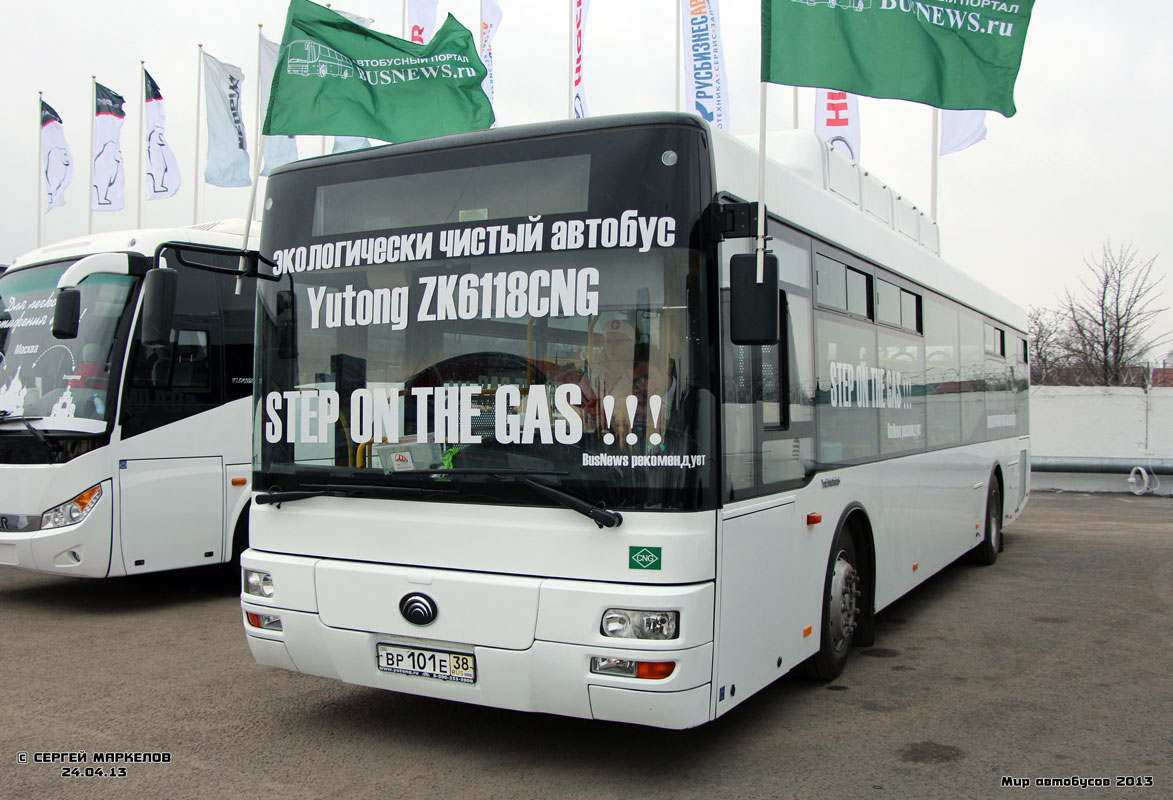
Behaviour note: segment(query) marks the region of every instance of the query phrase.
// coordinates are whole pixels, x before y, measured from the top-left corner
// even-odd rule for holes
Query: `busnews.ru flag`
[[[486,73],[472,34],[450,15],[428,43],[417,44],[364,28],[332,11],[305,0],[291,0],[263,130],[266,135],[312,134],[367,137],[396,142],[489,128],[494,120],[491,105],[481,85]]]
[[[1015,112],[1013,93],[1034,0],[968,0],[964,2],[937,0],[762,0],[762,39],[761,78],[763,82],[834,89],[871,97],[903,99],[947,109],[989,109],[1011,117]]]
[[[64,191],[70,184],[73,178],[74,169],[70,152],[64,133],[62,120],[55,110],[42,100],[41,105],[41,129],[42,173],[47,199],[47,212],[56,207],[65,205]]]

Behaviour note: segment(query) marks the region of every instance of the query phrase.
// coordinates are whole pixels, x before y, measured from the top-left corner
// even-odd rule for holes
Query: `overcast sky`
[[[1167,0],[1039,0],[1033,13],[1015,95],[1018,113],[1010,119],[988,114],[989,140],[941,160],[938,215],[943,257],[1024,306],[1056,306],[1065,288],[1078,289],[1085,259],[1097,257],[1104,242],[1133,245],[1142,258],[1157,257],[1156,275],[1165,276],[1159,305],[1173,305],[1173,204],[1169,191],[1173,159],[1160,137],[1173,128],[1173,59],[1167,46],[1173,7]],[[140,82],[139,60],[143,60],[165,96],[168,138],[180,161],[184,186],[175,198],[143,203],[144,226],[191,225],[193,208],[197,45],[244,70],[251,152],[255,103],[258,23],[268,38],[279,41],[288,4],[280,0],[101,0],[45,0],[41,3],[7,2],[3,52],[10,119],[4,126],[3,169],[7,189],[0,218],[0,264],[36,246],[38,188],[37,91],[61,114],[77,171],[64,206],[44,216],[44,243],[85,234],[92,76],[127,99],[122,143],[128,178],[126,211],[94,215],[95,231],[136,227]],[[592,0],[588,22],[584,71],[589,109],[594,115],[674,108],[675,0]],[[567,116],[569,0],[500,0],[505,19],[494,43],[497,117],[503,126]],[[864,99],[860,101],[862,164],[925,210],[930,204],[930,110],[914,103]],[[759,0],[720,0],[733,132],[752,134],[758,125]],[[200,185],[199,221],[244,216],[249,191]],[[337,0],[332,7],[375,18],[375,30],[401,35],[402,0]],[[771,129],[791,127],[791,88],[769,88]],[[479,0],[439,0],[439,18],[450,11],[472,30],[479,22]],[[799,126],[812,128],[814,90],[799,91]],[[320,137],[299,137],[301,155],[318,155],[325,145]],[[1161,318],[1161,333],[1173,333],[1173,311]]]

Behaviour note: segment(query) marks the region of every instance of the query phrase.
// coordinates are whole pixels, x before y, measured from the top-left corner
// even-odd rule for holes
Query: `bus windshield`
[[[134,277],[98,274],[89,276],[79,284],[82,311],[77,338],[68,340],[57,339],[51,334],[57,281],[73,261],[68,261],[9,271],[0,278],[0,420],[24,418],[37,428],[95,434],[107,429],[107,403],[115,398],[117,388],[109,385],[111,367],[122,358],[116,350],[116,333],[131,294]]]
[[[459,151],[373,157],[273,176],[261,248],[277,260],[280,279],[259,288],[254,485],[290,491],[324,486],[362,494],[362,487],[434,488],[437,500],[542,504],[531,483],[508,479],[521,473],[611,508],[695,508],[714,502],[713,372],[709,350],[705,254],[689,245],[703,208],[702,181],[683,149],[697,146],[695,130],[667,128],[466,148]]]

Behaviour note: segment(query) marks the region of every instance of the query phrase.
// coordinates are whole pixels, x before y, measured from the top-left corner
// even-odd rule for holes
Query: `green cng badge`
[[[660,570],[662,562],[661,551],[661,547],[649,547],[629,546],[629,568],[633,569],[656,570]]]

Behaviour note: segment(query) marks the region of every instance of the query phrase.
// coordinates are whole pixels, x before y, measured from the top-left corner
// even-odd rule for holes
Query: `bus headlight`
[[[73,498],[43,513],[41,523],[41,530],[58,528],[79,523],[85,518],[96,505],[102,494],[101,484],[90,488]]]
[[[243,578],[244,590],[246,594],[267,598],[273,597],[274,591],[274,586],[270,573],[246,568],[243,571]]]
[[[679,611],[660,611],[617,609],[608,609],[602,616],[600,631],[606,637],[658,640],[674,639],[678,637],[679,621]]]

